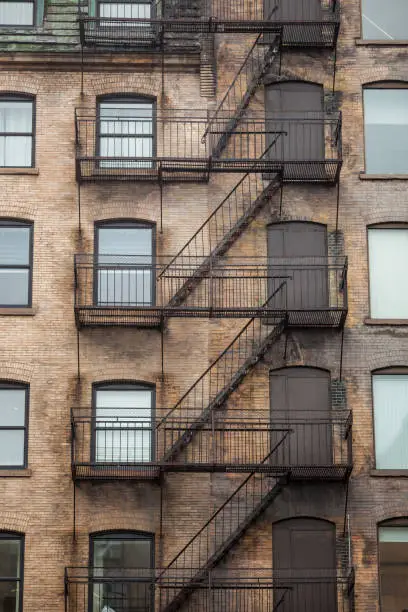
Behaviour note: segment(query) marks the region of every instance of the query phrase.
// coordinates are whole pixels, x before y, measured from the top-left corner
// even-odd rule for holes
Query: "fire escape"
[[[161,186],[167,182],[209,181],[213,173],[239,173],[239,181],[174,258],[156,256],[153,263],[138,265],[122,256],[118,262],[101,263],[96,254],[80,254],[75,257],[75,315],[78,328],[100,326],[162,327],[170,317],[208,317],[248,319],[239,332],[172,408],[159,408],[149,420],[131,413],[113,426],[111,416],[95,418],[91,408],[73,408],[71,418],[72,442],[72,477],[75,482],[157,480],[161,485],[168,472],[229,473],[233,484],[238,474],[243,475],[233,492],[165,568],[152,570],[126,570],[126,579],[149,584],[151,598],[142,610],[168,612],[179,610],[247,610],[250,597],[255,610],[292,611],[297,578],[254,571],[234,577],[221,564],[256,520],[292,482],[328,482],[347,483],[352,469],[352,414],[347,410],[314,422],[307,419],[273,420],[269,412],[253,415],[249,409],[236,415],[227,402],[246,377],[290,328],[343,329],[347,313],[347,259],[336,255],[319,262],[317,271],[327,279],[327,303],[317,307],[309,294],[294,306],[290,296],[299,274],[315,273],[316,264],[300,261],[276,265],[267,258],[233,259],[227,252],[273,195],[287,183],[309,183],[338,184],[341,167],[341,117],[338,112],[284,120],[250,112],[250,102],[268,74],[281,81],[281,57],[286,48],[318,48],[335,49],[339,26],[339,3],[322,0],[319,20],[288,20],[280,16],[277,3],[264,16],[264,2],[204,1],[205,11],[197,14],[182,1],[159,0],[151,5],[151,12],[135,19],[88,15],[81,4],[79,18],[83,49],[101,46],[155,47],[163,53],[185,37],[227,32],[254,33],[257,38],[213,116],[162,109],[156,113],[157,144],[152,158],[108,158],[99,156],[97,143],[100,120],[92,109],[76,110],[76,168],[78,184],[103,181],[156,181]],[[96,431],[107,439],[116,427],[126,428],[125,446],[129,445],[129,431],[141,437],[145,451],[139,460],[97,460],[94,450]],[[96,298],[99,273],[107,271],[121,279],[134,272],[146,274],[153,289],[146,299],[144,282],[133,301],[125,301],[121,293],[103,304]],[[334,587],[339,612],[353,612],[353,576],[350,559],[349,538],[346,522],[339,548],[337,570],[327,579]],[[323,159],[286,159],[280,143],[290,130],[299,137],[317,123],[325,134]],[[66,609],[70,612],[86,612],[88,590],[95,579],[92,567],[66,569]],[[299,439],[314,438],[317,452],[312,462],[304,460]]]

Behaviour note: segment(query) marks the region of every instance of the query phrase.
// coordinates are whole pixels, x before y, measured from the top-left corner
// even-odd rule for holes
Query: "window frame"
[[[94,543],[99,539],[109,539],[123,541],[123,540],[142,541],[149,541],[151,545],[150,561],[151,567],[146,569],[151,569],[153,574],[149,581],[154,585],[155,553],[155,534],[151,532],[136,530],[109,530],[92,533],[89,535],[89,566],[91,570],[92,582],[88,591],[88,612],[92,612],[93,608],[93,586],[99,582],[103,583],[104,579],[98,580],[93,576],[94,566]],[[134,582],[147,582],[146,578],[134,579]],[[154,587],[152,590],[152,604],[154,604]]]
[[[25,402],[24,425],[23,427],[19,426],[0,426],[0,431],[7,431],[11,430],[14,431],[18,430],[19,431],[23,430],[24,432],[23,464],[16,466],[0,464],[0,476],[2,471],[7,470],[22,470],[27,469],[28,463],[28,442],[29,418],[30,384],[17,381],[0,380],[0,389],[8,389],[25,390]]]
[[[150,448],[150,461],[131,462],[121,461],[116,463],[126,466],[131,466],[135,463],[139,465],[155,463],[156,455],[155,421],[156,415],[156,386],[152,383],[142,381],[122,380],[114,380],[112,381],[104,381],[93,383],[92,388],[92,402],[91,419],[92,423],[91,430],[91,463],[94,468],[103,467],[107,463],[113,463],[108,461],[100,462],[96,461],[97,438],[96,434],[97,430],[97,418],[96,414],[97,406],[97,392],[101,390],[134,391],[136,390],[151,391],[151,425]],[[123,429],[118,427],[117,432]]]
[[[367,225],[366,230],[367,259],[368,290],[368,304],[369,308],[368,315],[368,321],[381,322],[393,324],[404,323],[408,323],[408,316],[404,319],[384,318],[372,317],[371,301],[372,281],[370,273],[370,259],[369,236],[369,230],[376,230],[388,229],[397,230],[404,230],[408,231],[408,222],[385,222],[383,223],[379,223]]]
[[[24,565],[25,543],[25,535],[21,533],[5,530],[0,530],[0,540],[19,540],[20,546],[20,551],[19,578],[15,578],[12,580],[8,580],[8,582],[14,582],[19,585],[19,599],[18,612],[23,612],[23,604],[24,582]],[[1,576],[0,581],[4,581]]]
[[[99,255],[99,230],[105,228],[119,228],[121,227],[130,229],[134,228],[147,229],[151,229],[152,239],[151,268],[151,302],[148,306],[117,305],[111,306],[107,305],[108,308],[133,309],[154,307],[156,304],[156,271],[157,255],[156,251],[157,247],[156,223],[150,221],[138,219],[122,219],[112,219],[95,222],[94,227],[94,236],[93,287],[93,305],[100,307],[105,307],[99,305],[98,296],[99,285],[98,280],[99,265],[98,261]]]
[[[408,528],[408,517],[401,516],[383,520],[377,523],[377,565],[378,583],[379,605],[380,612],[387,612],[383,608],[382,604],[381,581],[381,575],[380,552],[380,541],[379,536],[381,527],[399,527],[403,526]],[[404,524],[398,525],[399,522],[406,523]]]
[[[362,85],[362,99],[363,121],[363,134],[364,156],[364,170],[363,174],[368,177],[373,176],[383,177],[389,179],[400,176],[407,176],[408,172],[402,175],[398,173],[379,173],[367,172],[367,153],[368,149],[366,143],[366,119],[365,96],[364,92],[367,90],[377,90],[375,89],[384,90],[408,89],[408,81],[396,80],[381,80],[383,81],[371,82]],[[408,39],[407,44],[408,46]]]
[[[32,108],[32,132],[22,132],[18,133],[14,132],[0,132],[0,137],[14,136],[18,137],[19,136],[31,137],[31,164],[28,166],[0,166],[1,169],[6,169],[17,168],[21,169],[28,168],[35,168],[36,130],[36,97],[30,94],[24,93],[4,92],[0,92],[0,102],[4,101],[25,102],[31,102]]]
[[[8,3],[13,3],[17,4],[24,3],[28,3],[32,4],[33,14],[33,20],[31,24],[12,24],[0,23],[0,31],[2,28],[25,29],[29,29],[37,26],[37,18],[38,4],[37,0],[8,0]],[[7,0],[3,0],[5,4]],[[0,4],[3,2],[0,0]]]
[[[408,366],[400,365],[402,366],[390,366],[377,369],[371,371],[371,382],[372,426],[373,455],[374,463],[374,469],[378,474],[395,476],[404,475],[408,472],[408,468],[381,468],[377,467],[376,452],[376,440],[375,417],[374,379],[374,376],[389,375],[397,376],[402,375],[408,376]]]
[[[157,156],[157,98],[153,96],[129,93],[116,93],[103,95],[96,98],[96,109],[95,152],[99,164],[104,159],[100,157],[101,141],[102,136],[100,129],[102,119],[100,112],[102,103],[112,103],[117,102],[119,105],[129,103],[151,104],[152,108],[152,128],[151,135],[147,136],[135,136],[135,139],[142,138],[147,138],[151,139],[152,145],[152,155],[145,160],[150,162],[152,166],[144,168],[134,168],[134,170],[155,169],[155,159]],[[115,170],[127,170],[119,165]],[[118,135],[124,138],[129,138],[128,134]],[[132,158],[121,157],[120,160],[125,161]]]
[[[28,270],[28,288],[27,295],[28,299],[26,304],[0,304],[0,309],[5,308],[5,309],[14,308],[32,308],[32,295],[33,273],[33,249],[34,243],[33,239],[34,233],[34,222],[22,219],[4,218],[0,218],[0,228],[15,227],[29,227],[29,263],[23,267],[22,265],[6,266],[0,264],[0,270],[7,269],[21,269]]]

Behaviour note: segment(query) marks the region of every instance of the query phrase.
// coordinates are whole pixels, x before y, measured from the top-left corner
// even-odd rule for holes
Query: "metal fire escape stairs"
[[[179,573],[185,577],[188,570],[190,575],[179,581],[178,586],[168,597],[169,601],[160,601],[160,612],[175,612],[180,609],[196,588],[200,586],[200,582],[206,579],[210,571],[220,563],[255,521],[279,495],[285,485],[289,482],[290,476],[289,472],[271,475],[266,472],[251,472],[202,527],[189,541],[171,562],[158,578],[158,582],[166,583],[168,577]],[[273,454],[289,434],[289,431],[282,434],[282,438],[265,458],[262,463],[266,465]]]

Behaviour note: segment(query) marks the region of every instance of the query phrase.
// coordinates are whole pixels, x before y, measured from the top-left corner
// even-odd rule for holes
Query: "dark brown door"
[[[327,521],[309,518],[297,518],[282,521],[273,525],[272,543],[273,551],[273,568],[275,575],[283,582],[293,587],[286,594],[282,604],[279,608],[279,612],[337,612],[337,591],[334,579],[336,565],[335,526]],[[284,592],[279,590],[275,596],[277,600]]]
[[[273,21],[283,21],[299,23],[307,21],[319,21],[321,17],[321,0],[264,0],[265,13],[265,17],[269,18]]]
[[[270,393],[271,427],[279,429],[287,426],[293,431],[284,442],[271,457],[271,462],[275,465],[282,465],[306,468],[313,466],[326,466],[331,465],[333,460],[332,443],[330,387],[330,372],[314,368],[302,367],[291,367],[270,372]],[[280,433],[272,432],[272,449],[280,437]]]
[[[326,309],[328,305],[327,243],[327,234],[325,226],[317,224],[297,222],[268,225],[268,296],[276,294],[271,301],[271,307],[282,309],[302,311],[313,309]]]
[[[271,147],[268,154],[274,159],[285,161],[320,161],[324,159],[324,106],[323,87],[317,84],[300,81],[290,81],[292,82],[274,83],[265,86],[266,131],[267,130],[266,145]]]

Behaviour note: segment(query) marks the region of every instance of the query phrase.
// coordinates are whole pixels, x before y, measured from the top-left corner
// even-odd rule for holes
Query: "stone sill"
[[[364,323],[367,325],[390,326],[408,326],[408,319],[373,319],[368,317],[364,319]]]
[[[39,175],[39,169],[37,168],[14,168],[10,167],[10,168],[3,167],[1,168],[0,169],[0,175]]]
[[[384,39],[378,40],[368,40],[359,38],[354,40],[357,46],[408,46],[408,40],[382,40]]]
[[[38,310],[34,307],[20,307],[22,308],[14,307],[0,307],[0,316],[34,316]]]
[[[403,174],[399,175],[397,174],[393,175],[389,174],[367,174],[364,172],[360,172],[359,175],[360,180],[408,180],[408,174]]]
[[[32,475],[32,470],[28,468],[23,468],[19,469],[18,468],[14,469],[0,469],[0,478],[24,478],[31,477]]]
[[[381,470],[377,469],[373,469],[370,471],[370,475],[376,477],[393,477],[408,478],[408,469],[404,470],[384,469]]]

